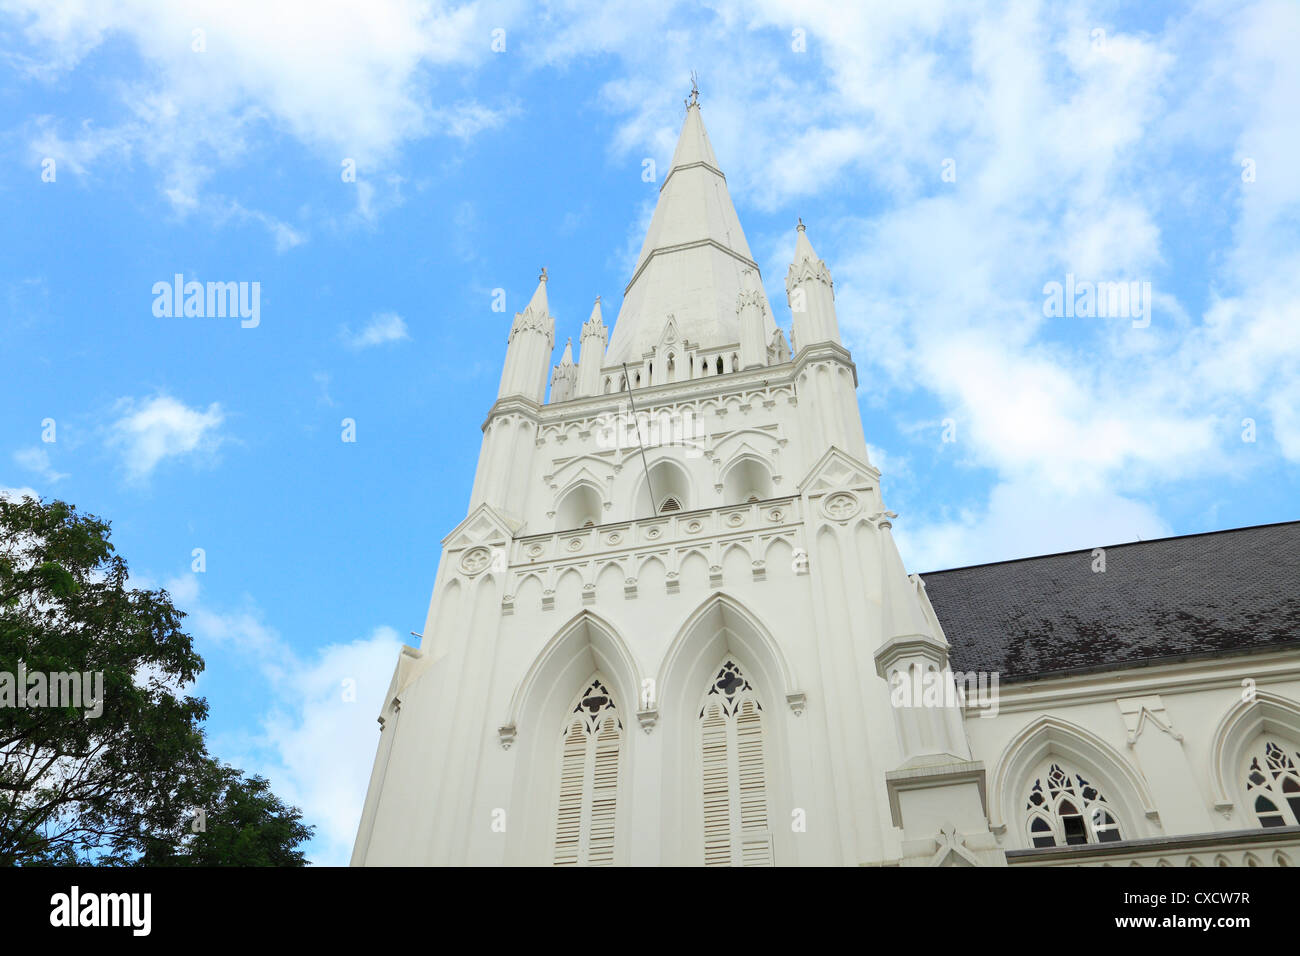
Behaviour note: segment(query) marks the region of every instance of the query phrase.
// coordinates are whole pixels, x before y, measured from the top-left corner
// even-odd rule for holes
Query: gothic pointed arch
[[[513,763],[509,826],[506,832],[506,862],[515,865],[546,865],[557,861],[557,824],[561,794],[568,793],[572,803],[574,778],[570,777],[566,791],[562,767],[570,725],[583,696],[597,676],[618,713],[617,742],[619,773],[626,773],[629,756],[626,750],[628,719],[636,710],[643,670],[617,628],[603,617],[585,608],[563,624],[538,652],[517,685],[497,735],[505,757]],[[604,819],[594,801],[599,797],[596,774],[609,772],[614,730],[603,728],[603,720],[595,728],[596,739],[568,740],[569,760],[577,760],[579,748],[582,754],[583,792],[588,821]],[[626,841],[615,838],[613,862],[626,862]]]
[[[627,518],[645,518],[668,511],[686,511],[699,507],[699,498],[688,470],[670,455],[662,454],[648,462],[649,482],[643,469],[637,483],[634,498],[635,512]],[[663,507],[671,503],[670,508]]]
[[[603,520],[603,508],[602,491],[596,482],[585,476],[576,479],[556,497],[555,516],[556,530],[569,530],[600,525]]]
[[[1082,787],[1102,795],[1113,821],[1121,821],[1124,840],[1160,834],[1153,800],[1144,777],[1113,746],[1087,729],[1058,717],[1046,714],[1026,725],[1005,747],[994,768],[989,788],[989,821],[995,832],[1010,832],[1015,845],[1026,848],[1033,846],[1030,829],[1035,810],[1030,803],[1034,785],[1056,765],[1080,793],[1073,803],[1085,802]],[[1109,825],[1103,816],[1097,817],[1103,834]],[[1064,820],[1059,823],[1064,833]]]
[[[705,659],[719,659],[730,652],[751,671],[759,672],[765,685],[773,692],[788,696],[798,693],[794,671],[771,632],[743,602],[726,592],[716,592],[708,597],[687,616],[664,655],[655,684],[657,696],[666,704],[672,702],[674,693],[685,693],[685,684],[703,669]]]
[[[536,656],[514,691],[505,725],[524,731],[530,713],[537,709],[538,699],[547,695],[568,676],[581,672],[582,677],[595,672],[604,674],[620,700],[636,700],[644,671],[618,630],[604,617],[586,608],[563,624]],[[575,684],[580,677],[569,681]]]
[[[1213,734],[1210,752],[1211,785],[1215,810],[1231,812],[1236,804],[1247,799],[1244,765],[1247,752],[1261,736],[1266,735],[1300,744],[1300,703],[1270,692],[1256,691],[1249,700],[1243,697],[1225,712]],[[1252,796],[1249,801],[1242,804],[1249,826],[1258,825],[1250,805],[1258,798]]]
[[[775,496],[773,472],[770,463],[745,444],[740,451],[720,471],[725,504],[736,504],[756,500],[761,501]]]

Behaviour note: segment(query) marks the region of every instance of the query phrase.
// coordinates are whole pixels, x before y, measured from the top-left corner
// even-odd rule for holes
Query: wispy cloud
[[[119,453],[128,478],[133,481],[147,480],[158,465],[168,459],[201,460],[212,455],[223,440],[219,430],[226,418],[218,402],[210,404],[206,410],[191,408],[166,394],[146,399],[123,398],[115,405],[114,413],[118,416],[108,428],[107,444]]]
[[[22,467],[37,474],[46,483],[53,484],[69,476],[68,474],[59,472],[52,467],[48,449],[37,446],[21,449],[14,453],[14,461]]]
[[[409,339],[407,327],[401,316],[393,312],[375,313],[365,326],[355,334],[345,325],[341,328],[340,335],[346,345],[353,349],[361,349]]]

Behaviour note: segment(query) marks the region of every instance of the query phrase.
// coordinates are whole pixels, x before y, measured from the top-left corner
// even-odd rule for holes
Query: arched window
[[[1260,736],[1247,755],[1246,780],[1246,791],[1249,803],[1262,827],[1295,826],[1300,822],[1300,748],[1275,736]]]
[[[723,477],[723,501],[728,504],[766,500],[774,496],[774,491],[771,472],[768,466],[755,458],[746,456],[726,467]]]
[[[734,353],[731,355],[730,371],[734,372],[739,370],[739,361],[738,354]]]
[[[1026,806],[1028,835],[1033,847],[1115,842],[1122,838],[1111,806],[1099,790],[1077,773],[1064,769],[1059,763],[1053,762],[1034,781],[1030,788]]]
[[[677,499],[670,496],[664,500],[659,509],[659,513],[675,512],[681,510],[681,506]]]
[[[749,682],[734,659],[725,659],[707,689],[699,716],[702,780],[704,859],[705,866],[773,866],[772,836],[768,821],[764,730],[762,708]]]
[[[604,393],[609,394],[611,390],[611,378],[607,376],[604,383]]]
[[[567,530],[593,526],[599,524],[602,516],[602,504],[600,493],[589,484],[581,483],[569,489],[558,503],[556,509],[556,530]]]
[[[724,374],[724,364],[722,356],[718,356],[716,362],[716,374]]]
[[[562,734],[559,773],[560,777],[553,860],[555,865],[613,865],[614,859],[615,823],[619,778],[621,723],[612,697],[599,677],[594,677],[576,701],[566,720]]]

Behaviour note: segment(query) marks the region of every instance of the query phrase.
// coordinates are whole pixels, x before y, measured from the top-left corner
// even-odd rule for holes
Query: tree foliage
[[[167,591],[131,588],[126,563],[110,543],[110,524],[60,501],[0,500],[0,682],[6,674],[102,674],[102,710],[85,706],[17,706],[0,695],[0,865],[169,863],[290,865],[304,862],[296,847],[311,835],[296,809],[283,806],[260,777],[248,779],[207,754],[202,725],[207,715],[206,700],[185,694],[204,666]],[[205,810],[207,831],[193,832],[196,809]]]

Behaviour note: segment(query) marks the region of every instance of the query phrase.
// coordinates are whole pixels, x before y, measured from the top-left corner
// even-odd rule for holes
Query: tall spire
[[[538,403],[542,402],[545,390],[547,369],[554,342],[554,318],[550,315],[546,291],[547,273],[542,267],[538,287],[524,310],[516,314],[510,331],[505,362],[498,397],[520,395]]]
[[[661,186],[657,205],[614,327],[607,362],[638,361],[659,341],[667,315],[675,315],[681,337],[705,347],[739,343],[736,299],[743,290],[742,275],[745,269],[757,270],[700,113],[697,89],[693,89],[672,161]],[[765,341],[776,327],[769,309],[764,308]]]
[[[787,298],[792,312],[792,333],[799,349],[826,342],[840,344],[840,337],[834,303],[833,279],[823,260],[819,259],[807,236],[805,225],[800,217],[797,227],[796,246],[793,260],[788,270],[786,281]]]
[[[600,296],[597,296],[590,316],[582,328],[580,339],[580,353],[576,394],[581,397],[598,394],[601,367],[604,361],[607,338],[607,331],[603,321]]]
[[[554,403],[567,401],[575,397],[575,391],[577,383],[577,368],[573,361],[571,338],[566,344],[560,363],[552,370],[550,402]]]

